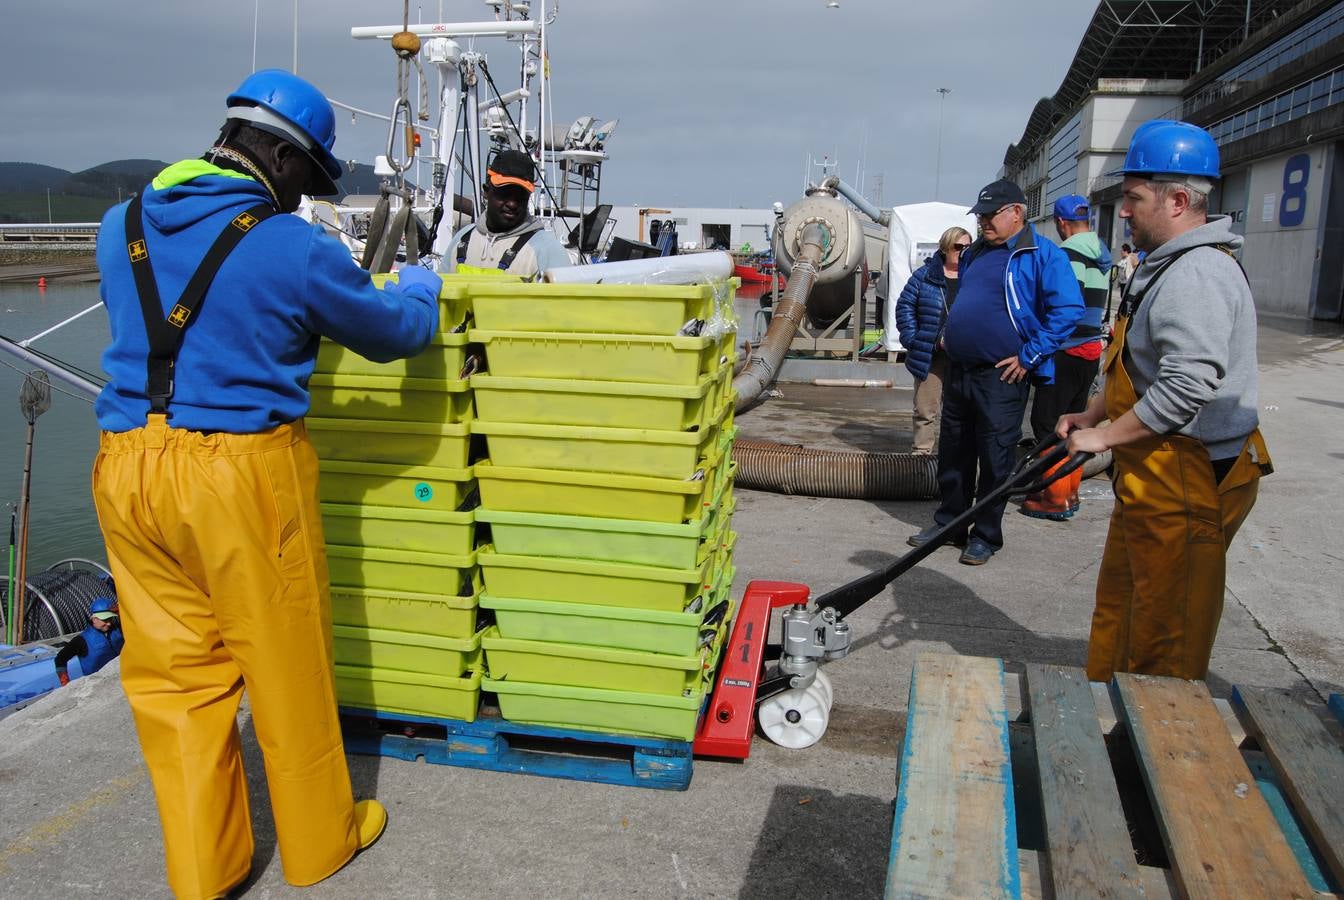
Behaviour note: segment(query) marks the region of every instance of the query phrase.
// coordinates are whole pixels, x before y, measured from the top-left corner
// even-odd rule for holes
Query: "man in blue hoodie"
[[[1055,352],[1063,346],[1084,313],[1083,299],[1066,255],[1026,222],[1026,199],[1018,184],[1001,179],[983,188],[970,212],[978,217],[981,235],[961,256],[958,299],[949,314],[942,339],[951,363],[945,380],[938,464],[940,503],[932,525],[907,539],[910,545],[919,547],[972,506],[974,498],[986,496],[1006,480],[1013,467],[1031,379],[1046,384],[1053,382]],[[954,544],[965,546],[959,561],[968,565],[984,565],[1003,545],[1002,520],[1006,499],[979,511],[967,534],[954,536]]]
[[[236,714],[244,687],[263,755],[284,876],[293,885],[309,885],[332,874],[381,834],[388,816],[377,800],[354,801],[336,713],[328,574],[317,494],[317,459],[303,427],[319,336],[327,336],[377,362],[416,355],[437,331],[440,277],[422,268],[404,268],[397,282],[380,291],[339,242],[293,215],[303,194],[335,194],[334,110],[317,88],[281,69],[251,74],[228,99],[226,125],[203,157],[169,165],[136,199],[110,209],[102,224],[96,249],[112,340],[101,361],[110,379],[94,406],[103,433],[93,475],[94,498],[115,581],[126,639],[121,674],[160,809],[168,883],[178,898],[222,896],[248,878],[254,849]]]

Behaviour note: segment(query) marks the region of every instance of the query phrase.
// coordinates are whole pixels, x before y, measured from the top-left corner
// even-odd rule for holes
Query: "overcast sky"
[[[808,156],[838,158],[840,175],[873,197],[880,174],[884,206],[934,199],[941,86],[953,89],[943,102],[940,199],[970,203],[979,187],[996,177],[1007,145],[1019,137],[1035,101],[1056,91],[1096,5],[1090,0],[973,0],[925,3],[902,0],[842,0],[832,9],[822,0],[562,0],[550,32],[551,88],[557,126],[583,114],[620,119],[603,172],[603,201],[622,205],[759,207],[799,197]],[[252,68],[257,14],[256,64],[289,68],[293,53],[294,0],[255,1],[147,0],[113,3],[96,0],[8,0],[0,44],[6,84],[0,95],[0,161],[38,162],[75,171],[118,158],[176,159],[198,155],[213,138],[224,113],[224,98]],[[351,26],[401,23],[402,4],[396,0],[299,0],[298,70],[336,100],[385,112],[395,97],[395,58],[387,42],[351,40]],[[371,163],[386,139],[385,124],[338,115],[337,157]],[[411,21],[475,21],[494,17],[484,0],[428,0],[410,6]],[[481,42],[501,91],[516,86],[517,51],[495,39]]]

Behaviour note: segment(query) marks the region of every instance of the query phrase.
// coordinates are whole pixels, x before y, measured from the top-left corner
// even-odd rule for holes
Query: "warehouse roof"
[[[1230,51],[1250,34],[1298,4],[1281,0],[1102,0],[1088,25],[1064,79],[1054,96],[1040,99],[1033,110],[1020,140],[1008,148],[1004,161],[1009,167],[1018,163],[1085,99],[1100,78],[1186,79]]]

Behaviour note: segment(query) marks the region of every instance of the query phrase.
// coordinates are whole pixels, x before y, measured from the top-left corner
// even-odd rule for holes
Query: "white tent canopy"
[[[887,300],[884,325],[886,346],[888,350],[900,350],[901,346],[895,324],[895,306],[902,290],[911,275],[937,248],[940,237],[946,229],[955,226],[963,227],[973,236],[977,234],[977,224],[974,216],[969,214],[965,205],[936,202],[928,202],[895,207],[892,212],[887,247],[887,258],[882,277],[884,284],[879,286],[879,291]]]

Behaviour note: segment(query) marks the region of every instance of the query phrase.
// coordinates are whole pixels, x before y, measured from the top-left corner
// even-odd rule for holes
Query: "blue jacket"
[[[1010,318],[1023,343],[1018,355],[1019,363],[1030,371],[1033,382],[1051,384],[1054,376],[1053,354],[1064,346],[1085,310],[1082,294],[1067,255],[1029,224],[1009,242],[1010,256],[1004,275],[1005,301]],[[978,238],[962,255],[958,274],[963,277],[986,245]]]
[[[895,320],[900,340],[906,351],[906,368],[917,380],[927,379],[934,353],[935,344],[945,322],[947,313],[943,254],[939,250],[910,276],[900,294],[895,310]]]
[[[175,391],[168,405],[172,428],[254,434],[303,417],[309,408],[308,382],[314,366],[319,335],[325,335],[375,361],[391,361],[423,350],[438,327],[438,301],[431,288],[419,284],[378,290],[342,244],[295,216],[281,214],[260,222],[223,262],[185,336],[175,367]],[[158,175],[142,196],[146,241],[164,312],[172,308],[210,246],[235,215],[270,198],[260,183],[196,159],[173,165]],[[105,214],[95,250],[102,278],[100,293],[108,312],[112,341],[101,362],[110,379],[94,405],[101,429],[120,433],[144,426],[149,407],[146,392],[148,338],[128,256],[124,203]]]
[[[81,657],[81,667],[85,675],[92,674],[98,671],[118,656],[124,645],[124,636],[120,627],[114,627],[105,634],[89,624],[81,633],[87,649],[87,656]]]

